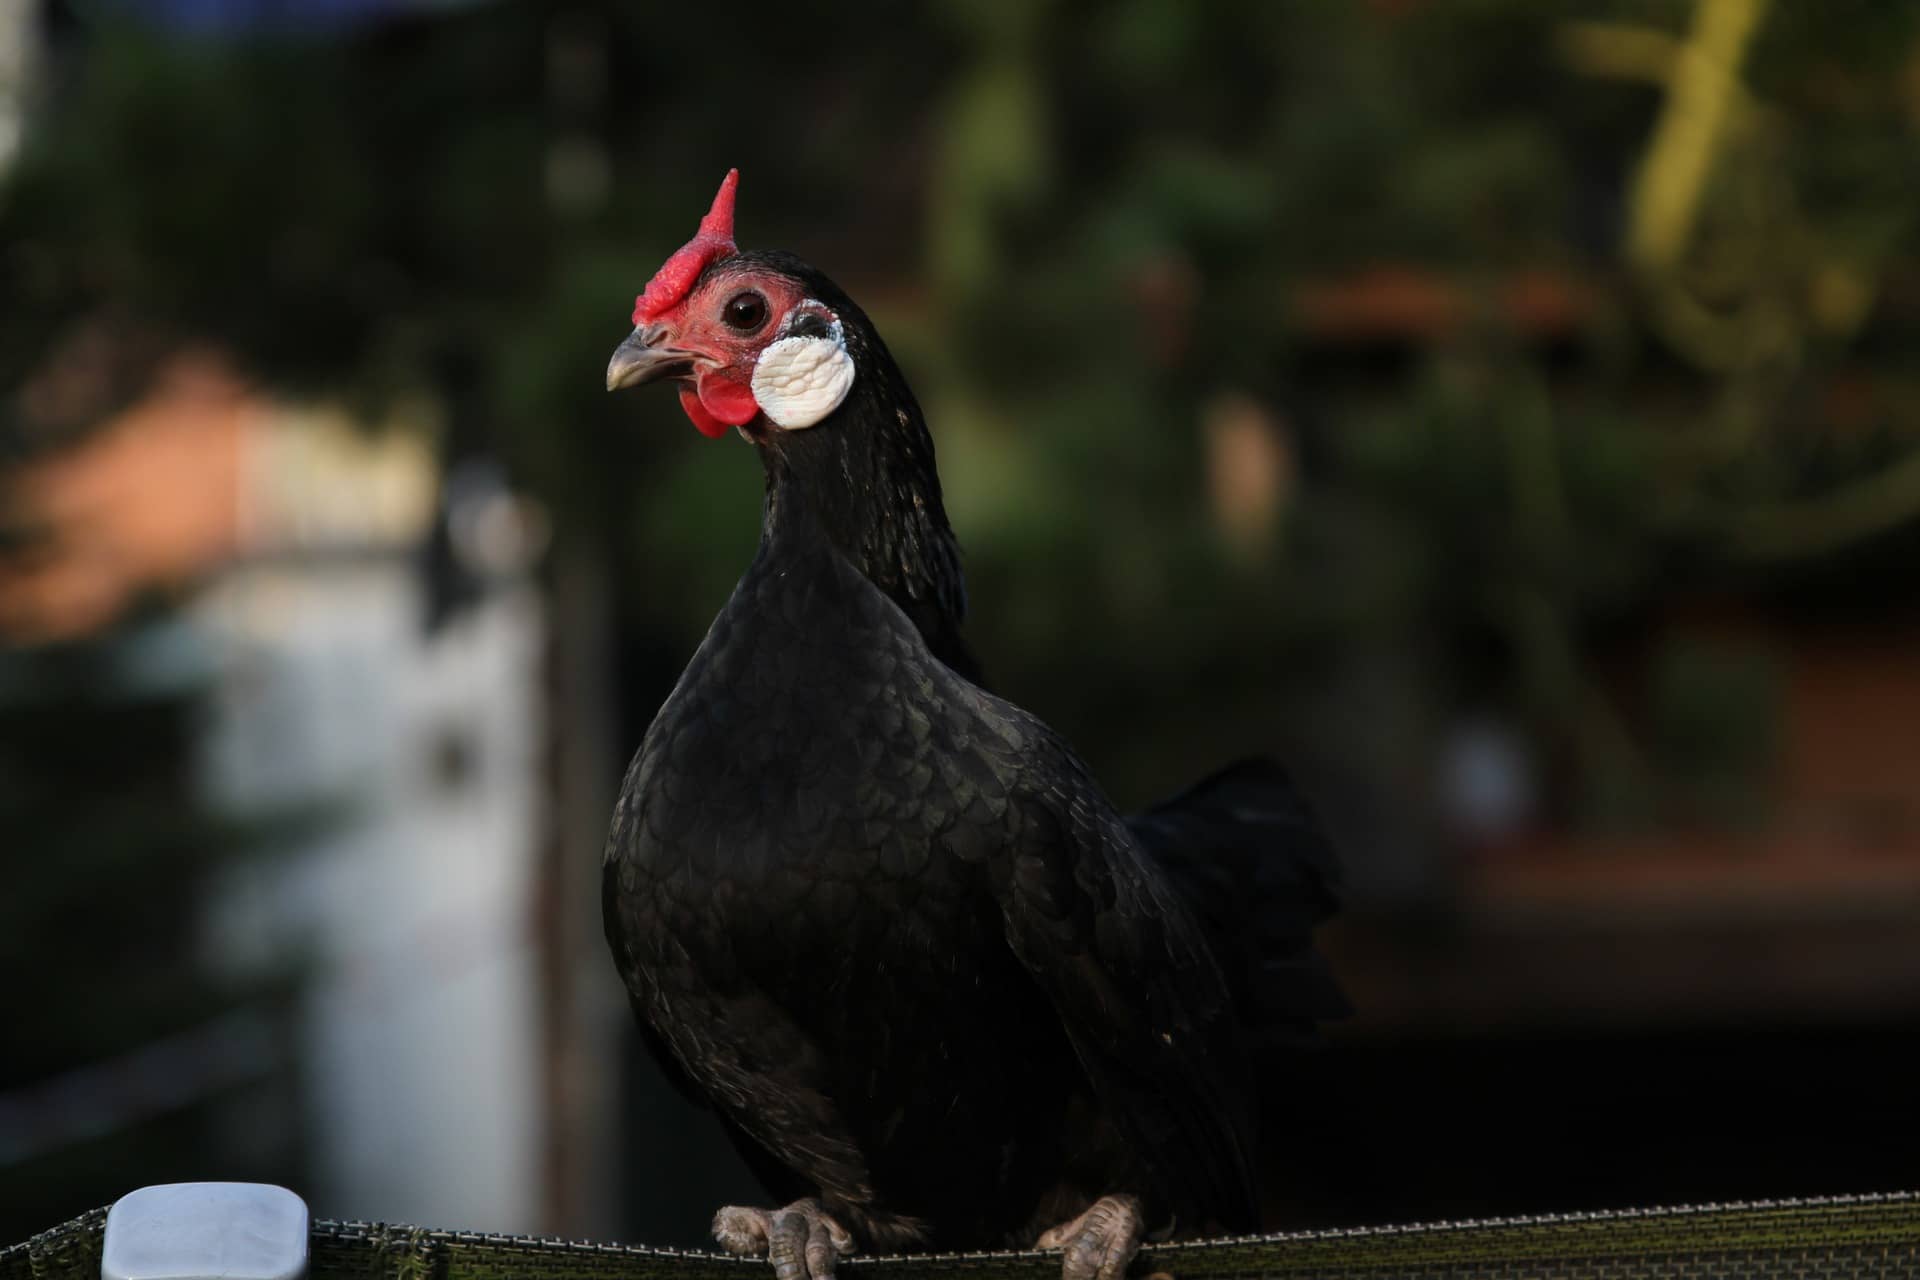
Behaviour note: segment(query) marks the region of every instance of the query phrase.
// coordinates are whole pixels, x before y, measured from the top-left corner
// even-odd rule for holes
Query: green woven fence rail
[[[1180,1280],[1334,1277],[1431,1277],[1452,1280],[1650,1280],[1920,1278],[1920,1194],[1900,1193],[1842,1198],[1568,1215],[1291,1234],[1160,1246],[1144,1252],[1133,1274],[1165,1272]],[[766,1274],[766,1264],[709,1254],[315,1219],[310,1234],[310,1280],[744,1280]],[[11,1248],[0,1249],[0,1280],[97,1280],[106,1210],[96,1210]],[[914,1277],[960,1275],[1026,1280],[1054,1280],[1060,1267],[1056,1254],[1002,1253],[852,1259],[841,1265],[846,1280],[910,1280]]]

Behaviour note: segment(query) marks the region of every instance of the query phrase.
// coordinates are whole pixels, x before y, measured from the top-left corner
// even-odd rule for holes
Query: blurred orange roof
[[[179,587],[232,555],[239,541],[242,450],[246,436],[265,414],[265,403],[215,357],[195,354],[170,361],[148,395],[77,445],[31,465],[15,481],[9,504],[39,544],[0,565],[0,630],[15,640],[49,640],[78,635],[102,626],[143,590]]]
[[[74,446],[25,467],[7,495],[15,518],[37,542],[0,561],[0,634],[20,643],[75,637],[107,624],[143,593],[186,588],[239,560],[266,554],[405,549],[415,544],[431,520],[438,497],[430,411],[418,405],[378,433],[328,404],[293,407],[250,387],[218,355],[178,355],[165,366],[144,398]]]

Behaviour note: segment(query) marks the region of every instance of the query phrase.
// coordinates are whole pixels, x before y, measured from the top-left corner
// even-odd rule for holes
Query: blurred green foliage
[[[328,38],[174,39],[134,26],[91,26],[49,70],[33,131],[0,200],[0,281],[11,310],[0,358],[12,439],[51,442],[105,413],[159,351],[210,342],[288,392],[378,399],[423,390],[446,406],[451,447],[499,450],[556,515],[560,548],[596,546],[661,654],[690,650],[751,550],[759,488],[745,450],[698,442],[666,397],[607,399],[599,375],[637,289],[687,232],[728,164],[743,168],[742,241],[795,249],[840,279],[874,313],[930,410],[974,588],[976,642],[997,685],[1062,726],[1130,800],[1248,747],[1275,746],[1351,774],[1392,805],[1425,807],[1419,768],[1460,715],[1513,723],[1549,768],[1552,816],[1602,822],[1699,815],[1698,781],[1765,775],[1758,731],[1718,758],[1700,708],[1642,714],[1687,662],[1637,658],[1681,601],[1901,612],[1920,501],[1920,387],[1904,355],[1916,335],[1920,9],[1858,0],[1835,8],[1739,0],[1461,0],[953,3],[917,8],[853,0],[830,8],[742,5],[705,17],[608,2],[480,5]],[[1229,397],[1259,405],[1269,518],[1233,531],[1219,485],[1240,468],[1208,418]],[[114,357],[66,399],[31,388],[99,334]],[[1381,266],[1401,284],[1357,323],[1326,318]],[[1673,250],[1635,258],[1641,233]]]

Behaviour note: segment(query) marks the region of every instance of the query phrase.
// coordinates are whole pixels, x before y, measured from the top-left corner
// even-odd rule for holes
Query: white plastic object
[[[305,1202],[293,1192],[276,1185],[232,1182],[199,1182],[147,1186],[123,1196],[110,1209],[105,1228],[101,1266],[101,1280],[303,1280],[308,1268],[309,1213]]]

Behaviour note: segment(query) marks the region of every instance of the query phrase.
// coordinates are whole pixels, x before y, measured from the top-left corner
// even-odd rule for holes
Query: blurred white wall
[[[231,877],[212,940],[223,962],[254,969],[300,954],[309,962],[302,1051],[314,1185],[307,1189],[316,1214],[496,1230],[533,1230],[540,1217],[541,1045],[530,900],[541,818],[542,602],[523,576],[495,576],[482,598],[430,636],[417,548],[434,510],[430,452],[404,437],[363,438],[326,417],[280,415],[265,426],[246,465],[246,545],[193,608],[216,650],[216,692],[206,751],[208,786],[239,814],[264,814],[321,804],[320,824],[283,856],[256,859]]]

